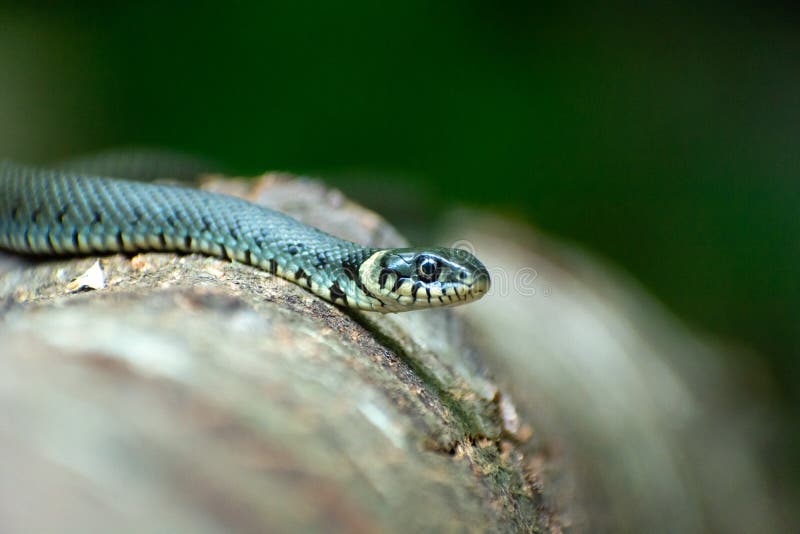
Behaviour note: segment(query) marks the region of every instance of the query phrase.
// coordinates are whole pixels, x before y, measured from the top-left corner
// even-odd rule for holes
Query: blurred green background
[[[590,4],[412,0],[400,3],[243,2],[211,3],[16,2],[0,4],[0,155],[37,162],[120,145],[169,147],[207,156],[246,174],[271,169],[314,173],[387,214],[394,223],[420,239],[440,208],[465,203],[521,216],[548,232],[579,244],[625,268],[687,323],[756,353],[777,378],[770,391],[788,407],[800,400],[800,330],[798,309],[800,262],[800,10],[787,2],[677,3],[666,6],[602,8]]]

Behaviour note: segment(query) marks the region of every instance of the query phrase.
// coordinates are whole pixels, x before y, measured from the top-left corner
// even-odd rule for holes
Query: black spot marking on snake
[[[65,205],[61,207],[56,216],[57,219],[59,220],[60,224],[64,225],[65,223],[65,218],[67,214],[69,209],[69,205]]]
[[[102,224],[102,215],[103,214],[98,211],[94,211],[93,214],[92,224]]]
[[[48,240],[51,250],[56,251],[58,247],[56,245],[57,240],[53,234],[52,231],[48,232],[47,236]]]
[[[385,268],[383,268],[380,273],[379,276],[378,282],[380,287],[384,287],[386,284],[389,276],[393,274],[396,274],[392,270]]]
[[[296,243],[298,244],[293,244],[289,246],[287,250],[288,250],[289,254],[293,256],[299,253],[301,248],[304,246],[300,243]]]
[[[320,269],[324,268],[327,264],[327,259],[324,254],[320,252],[316,254],[315,259],[314,267],[318,269]]]
[[[412,300],[414,302],[416,302],[418,293],[418,290],[422,288],[426,289],[428,292],[428,296],[430,296],[430,292],[426,285],[422,282],[418,281],[413,284],[411,292]]]
[[[12,210],[12,220],[16,220],[20,217],[21,211],[18,205],[16,205]],[[19,202],[14,202],[17,203]]]
[[[203,225],[203,229],[202,230],[207,232],[211,232],[212,228],[212,223],[208,216],[204,215],[201,217],[201,221]]]
[[[358,264],[351,258],[348,257],[341,260],[342,270],[343,274],[348,278],[354,281],[358,282]]]
[[[407,280],[406,278],[402,278],[398,276],[392,288],[392,292],[397,292],[400,287],[405,280]]]
[[[301,283],[302,279],[305,279],[305,285],[309,287],[310,287],[310,280],[309,276],[302,268],[298,268],[294,275],[295,280],[299,284]]]
[[[245,263],[252,265],[253,264],[251,251],[249,249],[245,249],[244,252],[244,259]]]
[[[342,289],[337,280],[330,286],[330,295],[331,299],[334,303],[338,299],[342,300],[343,304],[347,305],[348,301],[347,295]]]
[[[277,263],[275,259],[270,259],[269,262],[269,272],[274,275],[278,274],[277,273]]]
[[[361,263],[361,260],[349,256],[341,260],[342,271],[344,275],[355,283],[358,289],[368,296],[373,297],[372,293],[369,291],[360,279],[359,274],[359,267]]]

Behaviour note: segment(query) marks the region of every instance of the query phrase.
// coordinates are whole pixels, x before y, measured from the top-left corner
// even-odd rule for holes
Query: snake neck
[[[317,252],[312,255],[289,261],[284,258],[270,261],[266,268],[274,274],[306,288],[318,295],[335,304],[358,309],[374,311],[391,311],[386,308],[386,303],[370,291],[362,277],[362,265],[380,249],[364,247],[341,239],[335,245],[323,252]],[[334,243],[328,239],[327,243],[329,246]],[[265,267],[257,262],[256,266]]]

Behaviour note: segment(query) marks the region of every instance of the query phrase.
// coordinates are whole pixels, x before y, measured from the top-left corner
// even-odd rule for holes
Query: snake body
[[[103,253],[155,251],[195,252],[249,264],[296,283],[334,304],[366,310],[394,312],[419,308],[462,304],[480,298],[489,288],[489,275],[485,268],[474,256],[463,250],[434,247],[424,248],[376,249],[343,240],[306,225],[286,215],[238,198],[186,187],[146,183],[84,174],[78,171],[39,169],[3,161],[0,165],[0,248],[24,254],[55,256],[70,256]]]

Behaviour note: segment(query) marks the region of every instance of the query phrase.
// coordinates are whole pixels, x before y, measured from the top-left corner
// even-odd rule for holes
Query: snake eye
[[[429,282],[435,279],[439,271],[439,263],[435,259],[428,257],[422,257],[418,264],[418,274],[423,281]]]

